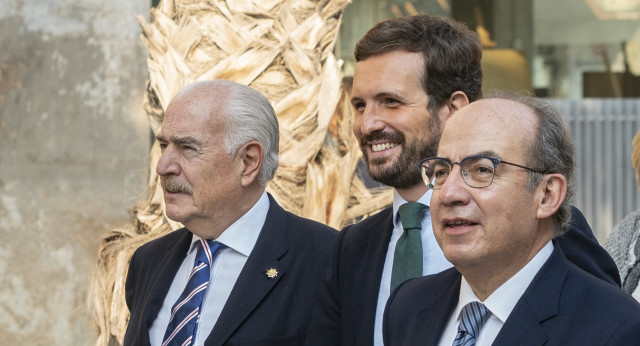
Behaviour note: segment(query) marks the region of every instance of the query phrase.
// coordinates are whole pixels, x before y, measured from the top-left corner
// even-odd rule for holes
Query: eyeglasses
[[[447,179],[455,164],[460,165],[462,177],[468,186],[475,188],[483,188],[489,186],[493,180],[497,166],[502,163],[518,167],[542,174],[546,174],[544,172],[524,166],[509,162],[500,159],[482,155],[468,156],[459,162],[453,162],[447,158],[433,157],[421,160],[417,164],[422,176],[424,182],[428,188],[435,190],[441,189]]]

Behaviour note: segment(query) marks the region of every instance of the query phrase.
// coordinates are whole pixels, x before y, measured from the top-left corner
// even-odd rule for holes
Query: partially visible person
[[[272,179],[278,165],[279,128],[273,108],[264,96],[251,88],[230,81],[216,80],[198,82],[185,87],[175,95],[168,106],[157,138],[162,152],[157,167],[164,193],[167,217],[186,226],[140,247],[132,257],[126,282],[126,299],[131,315],[123,345],[298,345],[303,344],[317,292],[337,231],[319,223],[296,216],[284,210],[265,190],[266,183]]]
[[[514,95],[477,101],[462,109],[446,123],[436,156],[419,161],[425,184],[433,189],[431,204],[434,235],[445,256],[455,267],[441,273],[407,281],[390,296],[386,309],[383,328],[384,344],[388,346],[403,345],[616,345],[638,344],[640,335],[640,304],[620,289],[594,277],[568,261],[554,239],[568,231],[575,162],[572,137],[566,121],[555,108],[541,100]]]
[[[307,342],[308,346],[342,345],[361,346],[382,345],[382,320],[385,305],[391,291],[401,282],[408,278],[437,273],[451,267],[434,239],[429,205],[432,191],[428,190],[415,166],[419,159],[435,155],[443,127],[462,108],[481,97],[482,75],[481,64],[482,46],[476,33],[453,19],[427,15],[391,19],[378,23],[365,34],[357,44],[354,53],[356,61],[351,102],[355,110],[353,129],[367,165],[369,174],[373,179],[394,188],[393,205],[358,223],[345,228],[339,235],[325,284],[321,289],[318,307],[314,312]],[[617,267],[607,252],[598,243],[584,217],[578,209],[571,207],[572,221],[570,230],[557,241],[567,258],[596,277],[619,286]],[[415,221],[414,227],[405,227],[405,220]]]
[[[640,210],[636,210],[628,215],[616,225],[607,239],[605,245],[606,250],[611,254],[619,270],[622,282],[622,288],[633,296],[636,300],[640,301]],[[631,156],[632,164],[636,171],[636,179],[640,187],[640,132],[638,132],[634,138],[632,144],[632,154]]]

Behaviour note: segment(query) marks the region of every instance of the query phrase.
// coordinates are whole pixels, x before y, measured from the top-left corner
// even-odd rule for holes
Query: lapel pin
[[[266,275],[269,279],[272,279],[277,277],[278,273],[276,269],[272,268],[271,268],[267,270]]]

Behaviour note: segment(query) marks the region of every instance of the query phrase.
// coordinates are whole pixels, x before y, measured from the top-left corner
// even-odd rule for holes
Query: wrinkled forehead
[[[446,123],[439,147],[438,155],[452,159],[457,159],[482,152],[492,151],[502,155],[521,156],[528,150],[536,131],[537,124],[535,115],[529,107],[514,101],[502,99],[483,99],[472,103],[455,113]]]
[[[218,102],[209,95],[201,93],[196,90],[195,91],[174,97],[166,109],[160,131],[161,134],[167,137],[171,137],[175,136],[182,137],[186,136],[201,137],[207,137],[213,134],[223,131],[225,122],[221,116],[220,102]]]

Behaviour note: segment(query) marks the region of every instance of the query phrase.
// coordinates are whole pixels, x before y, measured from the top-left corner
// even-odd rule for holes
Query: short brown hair
[[[469,29],[466,25],[449,18],[426,15],[417,15],[406,17],[396,18],[378,23],[365,34],[356,45],[354,53],[356,62],[365,59],[394,51],[403,51],[422,54],[424,62],[422,81],[422,86],[424,90],[430,97],[428,108],[432,110],[440,108],[455,91],[463,91],[471,103],[482,96],[482,71],[481,67],[482,45],[476,33]]]

